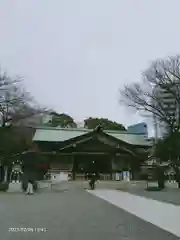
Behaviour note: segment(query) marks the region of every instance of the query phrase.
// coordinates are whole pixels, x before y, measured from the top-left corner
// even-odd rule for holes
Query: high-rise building
[[[178,120],[179,114],[178,108],[176,100],[174,96],[170,91],[163,88],[159,86],[158,86],[154,89],[154,93],[156,97],[157,100],[158,98],[158,101],[155,100],[154,104],[157,105],[157,109],[161,110],[162,111],[163,109],[163,113],[166,113],[166,118],[170,117],[174,119],[175,123],[177,118]],[[154,122],[156,137],[161,137],[168,132],[168,127],[167,123],[163,122],[162,120],[160,121],[154,113]],[[173,87],[171,87],[172,92],[173,91]]]

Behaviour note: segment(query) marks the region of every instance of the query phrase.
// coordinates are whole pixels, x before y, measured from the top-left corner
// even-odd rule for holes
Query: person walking
[[[28,181],[27,193],[28,195],[32,195],[33,193],[33,184],[31,180]]]
[[[94,172],[91,177],[91,179],[89,183],[90,186],[92,190],[95,188],[95,184],[97,180],[96,175]]]

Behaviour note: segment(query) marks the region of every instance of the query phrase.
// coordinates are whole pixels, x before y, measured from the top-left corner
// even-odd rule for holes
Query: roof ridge
[[[59,142],[64,141],[71,138],[75,138],[77,136],[86,135],[84,134],[92,133],[95,131],[94,129],[66,128],[43,126],[40,126],[40,127],[35,130],[37,130],[33,138],[33,141],[44,141]],[[134,145],[140,145],[142,146],[149,145],[149,142],[146,141],[146,139],[142,138],[142,135],[134,134],[129,134],[128,132],[124,131],[112,131],[104,130],[104,133],[108,135],[116,138],[129,144]]]
[[[48,126],[44,126],[40,125],[42,126],[37,126],[36,129],[50,130],[54,130],[69,131],[74,131],[89,132],[94,131],[95,129],[79,128],[68,128],[56,127]],[[124,134],[132,135],[141,136],[145,134],[140,133],[132,133],[125,130],[108,130],[104,129],[106,130],[102,130],[103,132],[108,133]]]
[[[104,132],[109,133],[113,133],[122,134],[135,135],[140,135],[140,136],[145,134],[143,133],[132,133],[127,131],[123,131],[122,129],[122,131],[114,130],[103,130]]]
[[[65,128],[59,127],[45,126],[37,126],[36,129],[51,130],[56,130],[71,131],[79,131],[88,132],[93,131],[93,129],[79,128]]]

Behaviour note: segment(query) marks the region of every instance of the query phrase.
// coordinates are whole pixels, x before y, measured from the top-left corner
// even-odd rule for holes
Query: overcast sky
[[[179,12],[180,6],[180,0],[56,0],[0,0],[0,27],[1,31],[0,44],[0,63],[2,68],[10,74],[23,76],[27,87],[38,102],[50,107],[54,107],[59,112],[66,112],[78,120],[91,116],[104,117],[117,121],[126,125],[138,122],[141,118],[119,105],[119,89],[126,83],[136,81],[141,78],[141,72],[146,69],[152,60],[180,53],[180,16]]]

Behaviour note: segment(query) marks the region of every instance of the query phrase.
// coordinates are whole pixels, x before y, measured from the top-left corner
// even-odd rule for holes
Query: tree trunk
[[[159,167],[157,170],[157,174],[158,186],[160,189],[164,189],[165,187],[165,181],[164,170],[163,169]]]
[[[158,180],[158,188],[163,189],[165,188],[165,183],[163,179],[159,179],[161,180]]]
[[[178,188],[180,188],[180,171],[178,166],[174,166],[174,168],[176,175],[176,181],[178,185]]]

